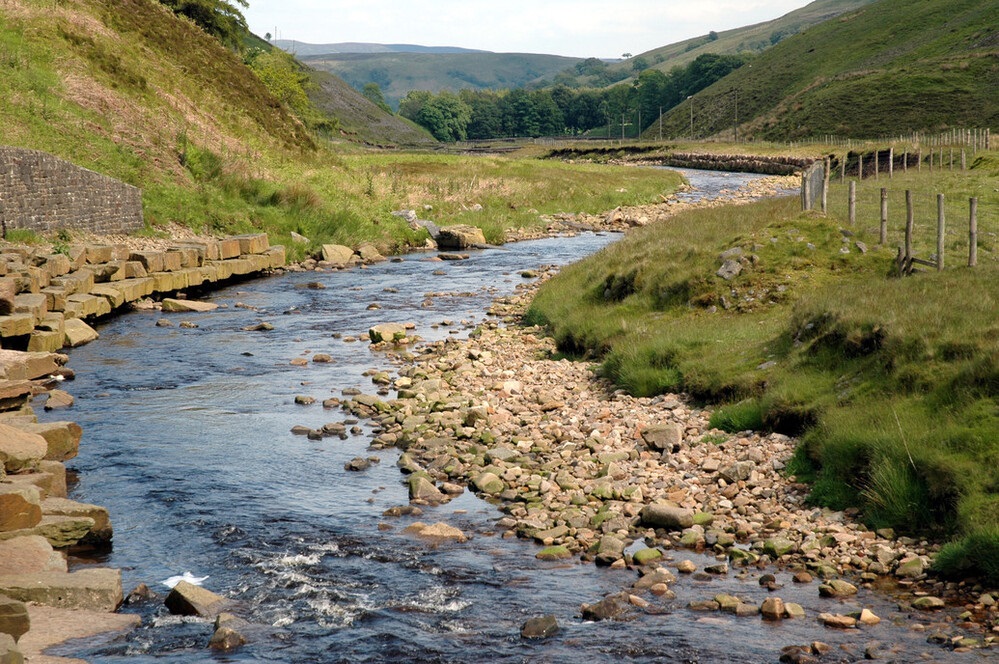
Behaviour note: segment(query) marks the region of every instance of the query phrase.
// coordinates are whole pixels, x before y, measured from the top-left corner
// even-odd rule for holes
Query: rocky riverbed
[[[578,558],[614,568],[635,567],[641,575],[635,586],[582,610],[585,617],[613,617],[655,606],[656,597],[670,597],[674,574],[753,575],[774,592],[761,606],[728,596],[697,598],[688,608],[778,619],[805,617],[835,628],[852,629],[881,620],[877,615],[841,615],[831,600],[828,611],[807,617],[798,605],[782,603],[773,571],[792,572],[795,583],[814,584],[816,594],[832,598],[854,595],[858,586],[888,591],[911,618],[901,628],[928,632],[929,641],[959,651],[992,647],[999,632],[995,593],[972,583],[942,583],[927,574],[936,545],[895,535],[891,530],[871,531],[848,514],[807,506],[807,488],[784,473],[797,441],[781,434],[727,433],[709,427],[709,413],[678,394],[635,399],[595,376],[588,364],[556,358],[556,349],[543,330],[516,325],[537,282],[493,304],[492,321],[479,327],[468,340],[449,339],[413,349],[391,343],[380,344],[397,367],[396,376],[372,372],[378,395],[357,395],[343,403],[344,409],[378,423],[373,447],[396,446],[405,451],[399,462],[415,504],[442,503],[466,486],[495,504],[505,515],[496,523],[506,534],[536,541],[541,559]],[[691,549],[715,555],[715,563],[702,567],[666,564],[671,550]],[[822,653],[810,647],[788,650],[787,661],[809,661]]]

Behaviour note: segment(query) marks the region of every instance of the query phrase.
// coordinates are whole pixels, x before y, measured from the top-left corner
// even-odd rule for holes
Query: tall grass
[[[800,212],[794,199],[731,208],[695,211],[635,233],[591,258],[570,267],[545,285],[530,307],[529,321],[547,323],[562,350],[601,358],[603,373],[639,395],[681,389],[704,401],[728,403],[717,411],[711,423],[732,432],[754,426],[803,435],[793,472],[813,482],[812,501],[837,508],[860,506],[869,525],[956,541],[941,560],[941,570],[958,565],[996,580],[993,564],[979,557],[997,544],[993,539],[999,523],[999,363],[999,290],[999,258],[993,236],[979,242],[979,267],[932,271],[901,279],[893,276],[894,248],[878,246],[878,217],[860,216],[861,222],[850,228],[843,206],[831,205],[828,216]],[[957,199],[978,191],[980,239],[998,221],[990,154],[972,172],[896,175],[892,187],[919,187]],[[743,272],[729,282],[715,275],[723,251],[742,248]],[[861,184],[862,194],[877,193],[883,182]],[[956,228],[952,242],[961,253],[960,234]],[[930,241],[916,245],[925,253]]]

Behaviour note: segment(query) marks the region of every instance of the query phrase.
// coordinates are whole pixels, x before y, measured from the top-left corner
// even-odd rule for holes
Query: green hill
[[[548,77],[577,63],[581,59],[551,55],[504,53],[344,53],[302,57],[303,61],[315,68],[335,74],[360,91],[368,83],[377,83],[390,106],[397,107],[399,100],[412,90],[423,90],[437,93],[443,90],[458,91],[462,89],[511,89],[525,86],[539,79]]]
[[[639,54],[625,61],[607,65],[600,75],[579,75],[578,71],[562,72],[561,81],[572,85],[600,87],[609,83],[630,79],[636,72],[646,68],[655,69],[667,73],[675,67],[687,65],[699,56],[708,53],[725,55],[754,54],[764,51],[777,43],[814,25],[869,4],[875,0],[816,0],[806,6],[773,20],[725,31],[712,33],[674,43]]]
[[[784,40],[693,98],[694,136],[706,137],[732,130],[737,116],[742,138],[785,140],[826,135],[866,137],[904,134],[914,130],[938,130],[956,127],[995,127],[999,122],[999,5],[990,0],[881,0]],[[683,103],[663,118],[664,136],[688,136],[691,107]]]

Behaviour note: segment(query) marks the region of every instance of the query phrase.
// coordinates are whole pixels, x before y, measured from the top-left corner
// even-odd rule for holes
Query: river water
[[[368,450],[369,434],[313,441],[289,433],[294,424],[315,427],[344,419],[343,410],[294,404],[297,394],[320,400],[352,388],[375,391],[365,370],[388,367],[384,357],[348,340],[380,322],[412,321],[425,339],[465,335],[494,297],[514,291],[524,269],[573,261],[598,250],[619,236],[586,233],[475,252],[464,262],[430,262],[420,253],[360,270],[325,273],[292,273],[245,282],[207,296],[222,308],[207,314],[172,314],[173,327],[158,327],[159,312],[131,312],[100,325],[101,340],[70,352],[76,381],[66,384],[77,400],[73,410],[44,417],[79,421],[85,433],[79,457],[69,463],[78,476],[70,498],[108,507],[115,530],[113,550],[76,563],[121,567],[126,591],[143,582],[164,596],[163,579],[186,572],[207,577],[203,586],[237,601],[233,611],[251,622],[249,644],[224,656],[205,649],[212,627],[205,621],[169,616],[159,600],[123,608],[143,615],[143,627],[125,635],[62,645],[55,652],[101,662],[707,662],[776,662],[780,646],[817,640],[854,645],[826,661],[852,661],[867,640],[884,639],[913,656],[931,646],[898,627],[884,634],[873,628],[860,637],[823,628],[812,619],[771,624],[755,619],[688,611],[686,603],[727,591],[758,604],[767,594],[752,577],[678,581],[675,601],[653,600],[654,610],[623,622],[587,623],[580,619],[580,606],[631,585],[637,575],[574,562],[545,563],[535,560],[536,545],[493,534],[499,511],[468,493],[444,506],[428,508],[420,520],[455,525],[471,536],[467,543],[430,546],[401,532],[415,517],[384,518],[386,508],[408,504],[395,450]],[[735,188],[756,175],[684,171],[700,195]],[[563,630],[547,641],[522,641],[518,630],[528,617],[555,614]],[[795,587],[785,573],[782,599],[818,607],[816,586]],[[888,600],[862,592],[851,604],[871,607],[884,618],[895,610]],[[347,472],[343,464],[360,455],[380,459],[366,472]],[[320,352],[331,354],[333,363],[292,366],[290,360]],[[701,566],[714,560],[691,552],[672,552]],[[242,330],[263,320],[275,325],[269,333]],[[839,604],[810,609],[846,612]],[[179,328],[181,319],[196,322],[197,329]]]

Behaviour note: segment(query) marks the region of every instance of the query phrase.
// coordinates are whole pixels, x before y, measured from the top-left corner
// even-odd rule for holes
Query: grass
[[[702,401],[720,404],[711,424],[730,432],[759,427],[803,436],[792,467],[799,478],[812,481],[811,501],[835,508],[859,506],[868,524],[952,542],[937,563],[944,573],[974,573],[999,582],[994,564],[981,556],[996,549],[999,519],[999,296],[994,286],[999,275],[999,194],[994,189],[996,153],[977,158],[973,170],[897,173],[893,179],[865,180],[859,187],[858,223],[851,228],[846,216],[846,184],[832,187],[829,215],[801,212],[797,199],[771,200],[747,206],[698,210],[635,232],[592,258],[569,267],[543,287],[529,310],[528,321],[548,324],[562,351],[601,360],[601,372],[638,395],[681,390]],[[908,189],[918,192],[916,254],[926,257],[936,250],[936,193],[944,193],[948,202],[947,269],[894,278],[894,246],[900,237],[899,210],[891,204],[888,245],[878,246],[880,186],[888,186],[892,203]],[[962,266],[967,256],[967,195],[979,196],[979,266],[973,269]],[[743,272],[729,282],[715,275],[723,251],[742,249]]]
[[[0,7],[0,143],[42,150],[142,188],[147,234],[157,235],[174,223],[212,234],[267,231],[272,242],[286,244],[292,261],[317,251],[322,243],[358,244],[370,240],[386,254],[425,244],[426,231],[414,231],[391,211],[409,207],[439,224],[468,223],[481,226],[490,242],[501,242],[508,228],[543,226],[541,215],[563,212],[601,213],[616,206],[648,202],[674,190],[681,180],[671,175],[630,168],[571,168],[563,164],[530,159],[484,158],[367,150],[355,144],[309,132],[304,124],[272,95],[236,55],[158,3],[132,0],[109,4],[95,0],[11,0]],[[368,101],[318,76],[314,100],[326,111],[345,115],[340,127],[358,138],[376,142],[376,136],[357,127],[355,115],[369,125],[373,117],[361,114]],[[415,143],[424,140],[417,131],[392,130],[381,111],[383,138]],[[292,231],[308,237],[310,244],[291,243]]]

